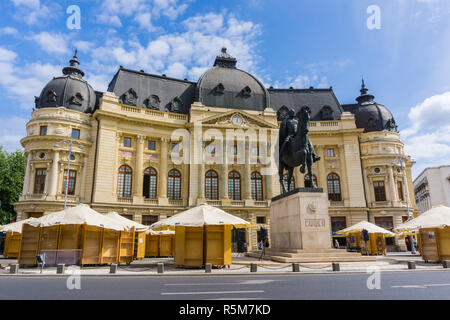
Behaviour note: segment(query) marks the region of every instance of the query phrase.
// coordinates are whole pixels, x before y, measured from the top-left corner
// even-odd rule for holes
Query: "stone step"
[[[299,257],[305,257],[303,258],[312,257],[328,257],[332,256],[337,257],[353,257],[356,255],[360,256],[362,254],[358,253],[308,253],[293,253],[275,252],[269,254],[273,255],[292,258]]]
[[[376,261],[376,256],[363,256],[359,255],[361,256],[347,257],[295,257],[291,258],[279,256],[271,256],[271,260],[273,261],[287,263],[320,263],[343,262],[367,262]]]
[[[321,253],[336,253],[340,252],[345,253],[351,253],[353,252],[349,252],[344,249],[331,249],[333,248],[327,249],[283,249],[273,248],[270,248],[266,249],[266,252],[275,252],[294,253]]]

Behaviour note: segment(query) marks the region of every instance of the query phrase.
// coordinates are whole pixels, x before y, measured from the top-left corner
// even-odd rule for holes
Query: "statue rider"
[[[295,111],[291,108],[288,113],[288,117],[281,122],[280,129],[280,138],[279,140],[280,150],[279,152],[280,158],[284,151],[284,150],[288,143],[297,134],[298,128],[298,119],[295,118]],[[308,150],[312,156],[313,163],[319,161],[320,157],[316,156],[314,149],[309,136],[308,131],[301,134],[306,134],[308,138],[306,142]]]
[[[280,158],[285,148],[287,144],[295,135],[297,133],[298,121],[295,117],[295,112],[292,108],[288,112],[288,116],[284,119],[280,125],[279,144],[280,147],[279,152]]]

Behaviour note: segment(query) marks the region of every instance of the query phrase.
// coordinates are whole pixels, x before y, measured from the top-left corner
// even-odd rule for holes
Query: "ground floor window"
[[[142,218],[142,224],[147,226],[152,225],[152,224],[157,222],[158,220],[158,216],[156,215],[143,215]]]
[[[381,227],[390,231],[393,231],[394,226],[393,221],[393,217],[391,216],[387,216],[389,217],[375,217],[375,224],[380,227]],[[393,237],[386,237],[386,245],[395,245],[395,238]]]

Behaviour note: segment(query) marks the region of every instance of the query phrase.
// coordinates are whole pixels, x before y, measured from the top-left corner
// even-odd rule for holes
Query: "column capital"
[[[146,140],[146,136],[142,135],[138,135],[137,137],[137,141],[139,144],[143,144]]]

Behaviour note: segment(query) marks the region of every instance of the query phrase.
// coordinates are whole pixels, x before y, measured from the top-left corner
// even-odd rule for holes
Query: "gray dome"
[[[397,132],[397,126],[395,122],[394,118],[392,114],[385,106],[374,101],[374,96],[367,93],[368,91],[363,80],[361,91],[361,95],[357,99],[358,104],[354,110],[356,126],[359,128],[364,128],[365,132],[380,131],[386,130],[390,131]]]
[[[226,48],[222,48],[222,55],[217,56],[213,67],[205,72],[200,78],[197,85],[197,101],[207,106],[229,108],[233,109],[254,110],[263,111],[268,105],[268,93],[263,84],[250,74],[246,72],[236,68],[236,59],[226,53]]]
[[[44,88],[41,93],[40,96],[35,98],[36,108],[61,107],[65,107],[69,109],[87,113],[92,113],[95,107],[96,97],[94,89],[89,85],[87,81],[83,80],[84,72],[78,68],[79,64],[76,52],[72,60],[70,60],[70,66],[63,68],[63,75],[52,79]]]

